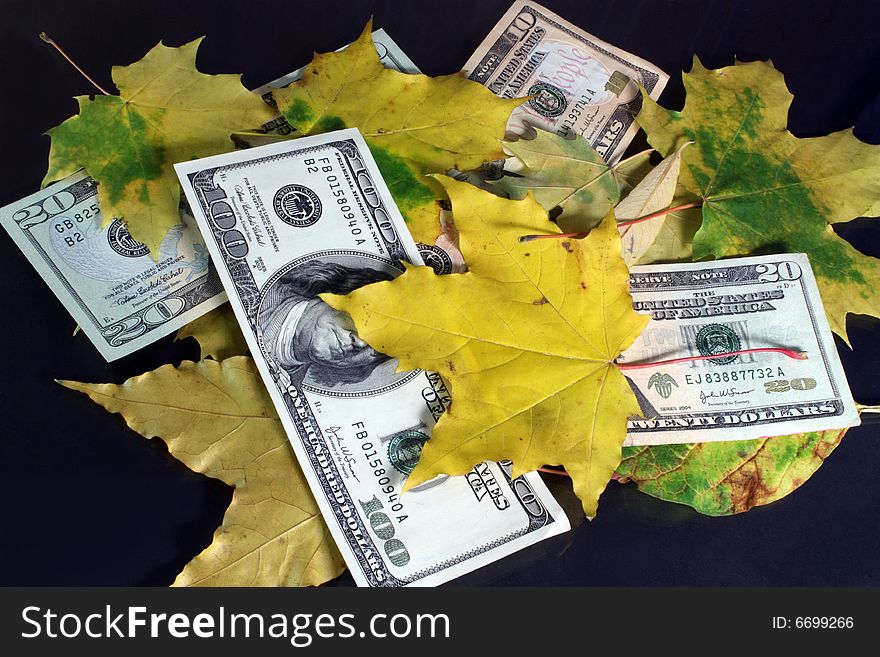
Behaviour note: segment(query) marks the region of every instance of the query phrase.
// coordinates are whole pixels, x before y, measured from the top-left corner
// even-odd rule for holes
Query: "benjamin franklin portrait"
[[[275,367],[286,372],[292,384],[330,391],[365,391],[381,387],[401,377],[396,372],[397,361],[377,352],[358,337],[352,319],[345,313],[334,309],[317,297],[323,293],[346,294],[367,284],[391,279],[394,275],[384,267],[361,266],[352,259],[351,265],[320,258],[302,263],[281,276],[267,292],[261,303],[257,319],[264,349]]]

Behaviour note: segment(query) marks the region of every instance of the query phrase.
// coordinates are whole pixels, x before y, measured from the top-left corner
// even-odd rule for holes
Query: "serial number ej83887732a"
[[[708,372],[685,375],[685,383],[689,385],[697,385],[707,383],[718,383],[743,382],[786,377],[784,370],[780,367],[768,367],[764,368],[753,368],[741,370],[727,370],[719,372]]]

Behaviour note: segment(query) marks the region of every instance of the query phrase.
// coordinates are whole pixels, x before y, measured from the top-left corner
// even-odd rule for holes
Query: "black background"
[[[169,457],[161,441],[146,441],[83,396],[56,385],[53,378],[116,383],[166,363],[198,358],[198,346],[190,339],[177,343],[170,337],[114,364],[106,364],[84,335],[71,336],[75,323],[6,235],[0,235],[0,341],[2,357],[0,461],[0,585],[164,585],[211,540],[232,494],[226,485],[194,473]],[[92,87],[36,35],[45,30],[104,87],[111,87],[110,66],[137,61],[159,40],[174,46],[206,34],[197,63],[204,72],[243,72],[245,85],[255,87],[309,61],[312,51],[330,51],[356,38],[371,14],[423,71],[433,75],[457,71],[509,5],[508,0],[391,2],[249,0],[245,2],[62,0],[0,0],[0,129],[0,207],[37,190],[45,170],[49,139],[41,133],[77,112],[73,96],[92,93]],[[877,425],[852,430],[824,466],[800,489],[783,500],[736,517],[708,518],[612,482],[602,498],[597,519],[483,571],[461,578],[457,583],[519,585],[725,585],[880,584],[880,455]],[[795,95],[789,126],[799,136],[816,136],[855,125],[857,135],[871,143],[880,143],[880,5],[869,1],[545,0],[543,4],[595,35],[657,64],[672,75],[662,102],[679,107],[684,97],[680,77],[695,52],[707,66],[717,67],[741,60],[772,59]],[[862,403],[880,403],[878,319],[850,317],[851,350],[838,343],[855,398]],[[880,257],[880,228],[861,219],[838,231],[864,252]],[[564,482],[555,482],[562,498],[572,501]],[[347,573],[334,583],[353,584]]]

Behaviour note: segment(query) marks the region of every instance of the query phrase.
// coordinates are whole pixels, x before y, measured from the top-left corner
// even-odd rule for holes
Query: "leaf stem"
[[[703,204],[702,200],[701,200],[674,207],[671,207],[665,210],[660,211],[638,218],[630,220],[621,221],[617,222],[618,228],[625,227],[635,224],[653,219],[671,213],[688,209],[701,207]]]
[[[618,369],[625,370],[652,368],[686,362],[706,360],[715,360],[715,359],[754,353],[777,353],[782,354],[794,360],[808,360],[808,353],[785,348],[777,348],[765,347],[763,348],[756,348],[746,349],[711,355],[690,356],[666,360],[656,361],[644,363],[634,363],[630,364],[616,363]]]
[[[67,54],[55,41],[44,32],[39,33],[40,39],[52,46],[63,57],[88,81],[99,91],[104,95],[110,96],[111,94],[101,86],[92,78],[75,62]]]
[[[624,228],[645,221],[664,216],[667,214],[688,209],[701,207],[703,203],[701,200],[669,208],[645,216],[630,220],[622,221],[617,223],[618,228]],[[589,235],[589,231],[582,232],[555,234],[535,234],[520,236],[519,242],[524,243],[542,239],[581,239]]]
[[[549,468],[538,468],[537,471],[548,474],[555,475],[571,477],[571,475],[564,470],[560,470]]]
[[[518,241],[521,243],[525,243],[537,240],[548,239],[564,239],[568,238],[575,239],[580,239],[589,235],[589,231],[585,232],[565,233],[556,234],[554,233],[548,234],[533,234],[520,236]]]

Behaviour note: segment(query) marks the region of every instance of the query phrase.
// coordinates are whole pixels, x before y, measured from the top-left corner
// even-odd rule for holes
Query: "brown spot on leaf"
[[[456,372],[456,368],[453,362],[454,361],[447,361],[447,363],[450,373],[454,375]]]
[[[827,457],[830,452],[836,447],[839,441],[832,443],[827,442],[824,440],[819,440],[814,450],[815,454],[824,461]]]
[[[574,251],[571,249],[571,245],[569,241],[564,241],[560,243],[563,249],[564,248],[567,252],[571,253]]]
[[[543,296],[538,300],[534,301],[533,304],[538,306],[543,305],[549,303],[548,299],[544,296]]]
[[[730,508],[732,513],[739,513],[747,511],[755,506],[766,504],[768,500],[773,498],[776,488],[771,488],[764,482],[760,468],[756,464],[755,458],[764,449],[764,445],[747,461],[729,475],[728,480],[730,487]]]
[[[580,283],[580,287],[585,290],[587,289],[587,288],[586,284],[582,281]]]

